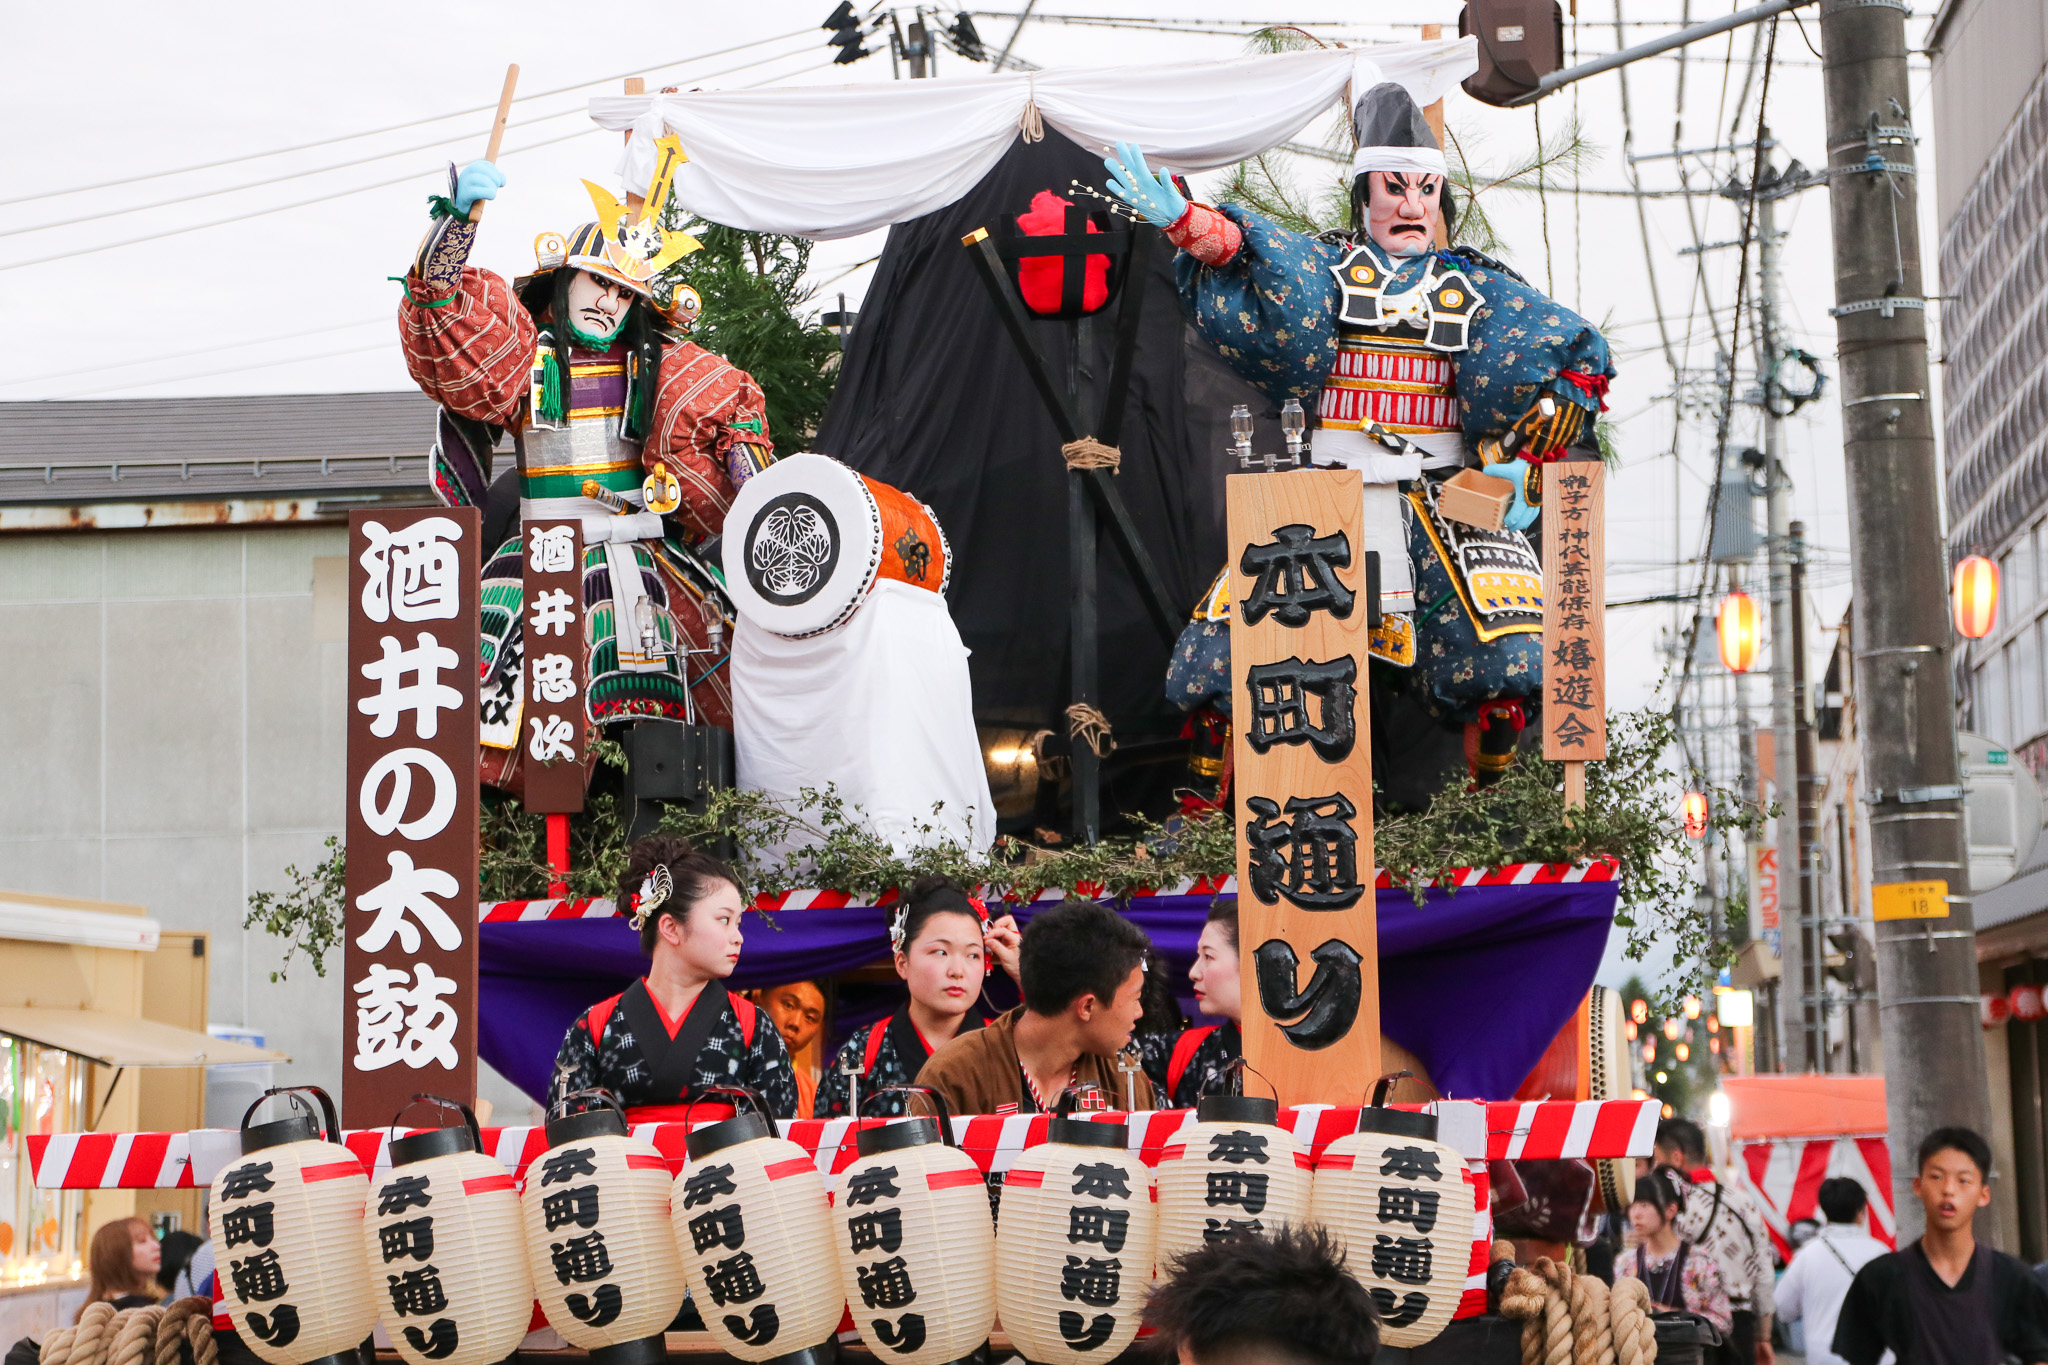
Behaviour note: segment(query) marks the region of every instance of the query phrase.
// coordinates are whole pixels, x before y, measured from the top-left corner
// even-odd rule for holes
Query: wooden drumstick
[[[508,65],[501,96],[485,154],[484,159],[495,164],[498,159],[503,138],[508,122],[520,69],[516,63]],[[472,204],[467,218],[470,223],[480,222],[485,201],[480,199]]]

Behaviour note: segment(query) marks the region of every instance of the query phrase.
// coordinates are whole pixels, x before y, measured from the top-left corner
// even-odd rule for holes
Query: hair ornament
[[[892,952],[899,953],[904,952],[909,901],[907,896],[900,895],[890,922],[889,931]]]
[[[636,933],[642,928],[648,916],[665,904],[673,893],[673,879],[667,864],[658,864],[645,876],[635,897],[631,926]]]

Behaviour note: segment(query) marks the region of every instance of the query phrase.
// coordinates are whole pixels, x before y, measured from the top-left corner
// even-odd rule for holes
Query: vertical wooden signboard
[[[1567,802],[1583,804],[1583,762],[1606,758],[1604,699],[1604,464],[1597,460],[1568,460],[1547,466],[1543,516],[1544,616],[1544,759],[1565,762]]]
[[[584,775],[586,658],[580,522],[572,520],[526,522],[523,540],[523,628],[526,694],[523,711],[524,806],[533,813],[574,814],[584,810]]]
[[[478,855],[478,636],[480,511],[424,508],[351,512],[348,677],[343,1123],[350,1127],[385,1126],[416,1091],[468,1101],[475,1097]]]
[[[1282,1103],[1354,1103],[1380,1069],[1367,638],[1370,613],[1359,473],[1341,470],[1239,475],[1227,479],[1228,546],[1232,568],[1231,648],[1239,853],[1239,911],[1244,1010],[1242,1027],[1246,1064],[1273,1084]]]

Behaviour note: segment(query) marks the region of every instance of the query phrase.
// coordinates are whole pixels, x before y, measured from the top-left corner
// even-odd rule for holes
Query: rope
[[[1043,140],[1044,130],[1042,118],[1035,100],[1035,76],[1027,73],[1029,85],[1026,105],[1019,119],[1019,128],[1024,141],[1028,143],[1035,143]]]
[[[185,1335],[187,1343],[192,1350],[194,1365],[219,1365],[219,1346],[214,1334],[209,1302],[208,1312],[196,1315],[185,1322]]]
[[[41,1342],[40,1365],[67,1365],[71,1352],[71,1344],[76,1331],[72,1326],[52,1330]]]
[[[1108,718],[1099,710],[1085,703],[1077,702],[1066,708],[1070,737],[1088,745],[1098,759],[1107,757],[1116,747]]]
[[[1618,1277],[1610,1297],[1611,1331],[1618,1365],[1654,1365],[1657,1355],[1654,1325],[1650,1318],[1651,1303],[1647,1287],[1639,1280],[1629,1277]]]
[[[1608,1286],[1595,1275],[1579,1274],[1572,1284],[1572,1315],[1574,1323],[1576,1365],[1616,1365]]]
[[[111,1344],[110,1327],[117,1314],[111,1303],[100,1301],[88,1305],[81,1311],[74,1331],[68,1365],[101,1365]]]
[[[1543,1312],[1549,1288],[1540,1277],[1529,1269],[1519,1267],[1511,1272],[1500,1296],[1499,1311],[1503,1317],[1522,1322],[1521,1349],[1522,1365],[1543,1365]]]
[[[1543,1320],[1543,1365],[1574,1365],[1574,1335],[1571,1306],[1572,1284],[1576,1278],[1568,1264],[1561,1264],[1546,1258],[1538,1258],[1534,1265],[1536,1271],[1547,1283]]]
[[[187,1345],[192,1323],[196,1320],[205,1332],[209,1343],[211,1339],[211,1301],[201,1297],[188,1297],[177,1301],[166,1308],[157,1327],[154,1348],[154,1365],[182,1365],[182,1355]],[[198,1351],[195,1345],[192,1351],[196,1361]]]
[[[110,1365],[151,1365],[159,1325],[165,1312],[160,1306],[147,1306],[124,1311],[110,1354]]]
[[[1114,473],[1119,471],[1121,456],[1119,448],[1101,443],[1090,435],[1062,445],[1061,452],[1069,469],[1076,471],[1106,469]]]

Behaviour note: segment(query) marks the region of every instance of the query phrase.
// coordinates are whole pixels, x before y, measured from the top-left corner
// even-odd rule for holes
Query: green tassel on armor
[[[543,346],[539,358],[542,374],[538,403],[540,419],[558,425],[565,419],[565,389],[560,363],[552,346]]]
[[[443,195],[430,195],[428,198],[430,206],[430,216],[435,219],[449,218],[454,219],[467,218],[466,214],[458,210],[451,197]]]

